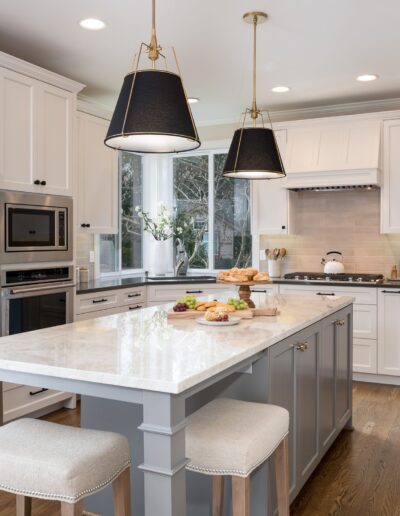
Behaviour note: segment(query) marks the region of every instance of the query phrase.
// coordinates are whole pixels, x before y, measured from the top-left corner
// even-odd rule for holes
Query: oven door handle
[[[66,288],[70,288],[75,286],[75,284],[71,283],[65,283],[63,284],[51,285],[39,287],[32,287],[16,289],[10,289],[10,294],[13,295],[21,294],[26,293],[37,292]]]

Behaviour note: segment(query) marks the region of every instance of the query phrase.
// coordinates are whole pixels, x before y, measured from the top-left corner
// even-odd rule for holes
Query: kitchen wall
[[[395,263],[399,268],[400,252],[400,235],[380,235],[380,189],[368,191],[358,190],[323,192],[298,192],[294,197],[292,208],[294,210],[295,234],[287,237],[263,235],[260,239],[260,249],[280,247],[286,247],[288,254],[283,263],[283,272],[306,271],[322,271],[321,258],[330,250],[342,251],[346,272],[382,273],[389,276],[391,268]],[[260,268],[266,271],[267,263],[261,262]]]
[[[94,250],[94,235],[79,233],[81,232],[77,232],[76,241],[76,266],[88,268],[89,272],[89,278],[92,279],[94,275],[94,264],[90,262],[90,252]]]

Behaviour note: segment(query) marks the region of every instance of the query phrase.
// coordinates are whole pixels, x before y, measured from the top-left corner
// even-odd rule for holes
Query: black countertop
[[[103,291],[151,285],[171,285],[207,283],[216,283],[216,277],[211,275],[187,275],[189,276],[177,277],[166,277],[156,278],[141,276],[120,276],[112,278],[99,278],[92,280],[87,283],[79,283],[77,286],[77,294],[85,294]]]
[[[147,278],[144,276],[121,276],[113,278],[100,278],[84,283],[77,284],[77,294],[85,294],[109,290],[119,289],[152,285],[171,285],[207,283],[216,283],[216,277],[211,275],[206,276],[194,275],[189,275],[184,277],[168,277],[168,279],[153,278]],[[400,289],[400,281],[387,281],[385,280],[381,283],[366,283],[350,282],[328,281],[313,281],[295,280],[280,278],[272,281],[275,284],[303,285],[308,286],[336,286],[366,288],[389,288]]]

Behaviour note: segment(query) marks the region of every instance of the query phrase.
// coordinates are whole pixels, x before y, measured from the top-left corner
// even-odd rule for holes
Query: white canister
[[[169,269],[168,250],[169,252],[170,242],[167,240],[154,240],[151,251],[150,262],[150,274],[154,276],[163,276],[167,274]]]
[[[268,260],[268,272],[270,277],[273,278],[280,278],[281,276],[281,260]]]

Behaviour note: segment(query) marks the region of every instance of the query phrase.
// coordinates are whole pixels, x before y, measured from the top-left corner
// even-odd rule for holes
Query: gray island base
[[[351,427],[352,407],[351,389],[352,363],[352,298],[319,299],[309,296],[281,296],[273,302],[277,303],[281,315],[242,321],[238,327],[215,328],[201,327],[193,321],[168,322],[160,307],[148,308],[136,313],[116,315],[4,338],[0,350],[0,380],[79,393],[82,397],[82,426],[117,431],[127,435],[131,443],[133,466],[132,482],[134,515],[155,516],[210,516],[211,477],[185,471],[185,417],[215,397],[231,397],[242,400],[273,403],[286,407],[290,413],[290,495],[292,501],[345,425]],[[275,507],[275,490],[272,464],[266,463],[252,475],[251,516],[273,516]],[[85,500],[85,509],[107,516],[112,516],[111,491],[106,490]],[[230,514],[230,485],[226,482],[226,503],[224,516]],[[268,304],[269,298],[259,294],[256,305]]]

